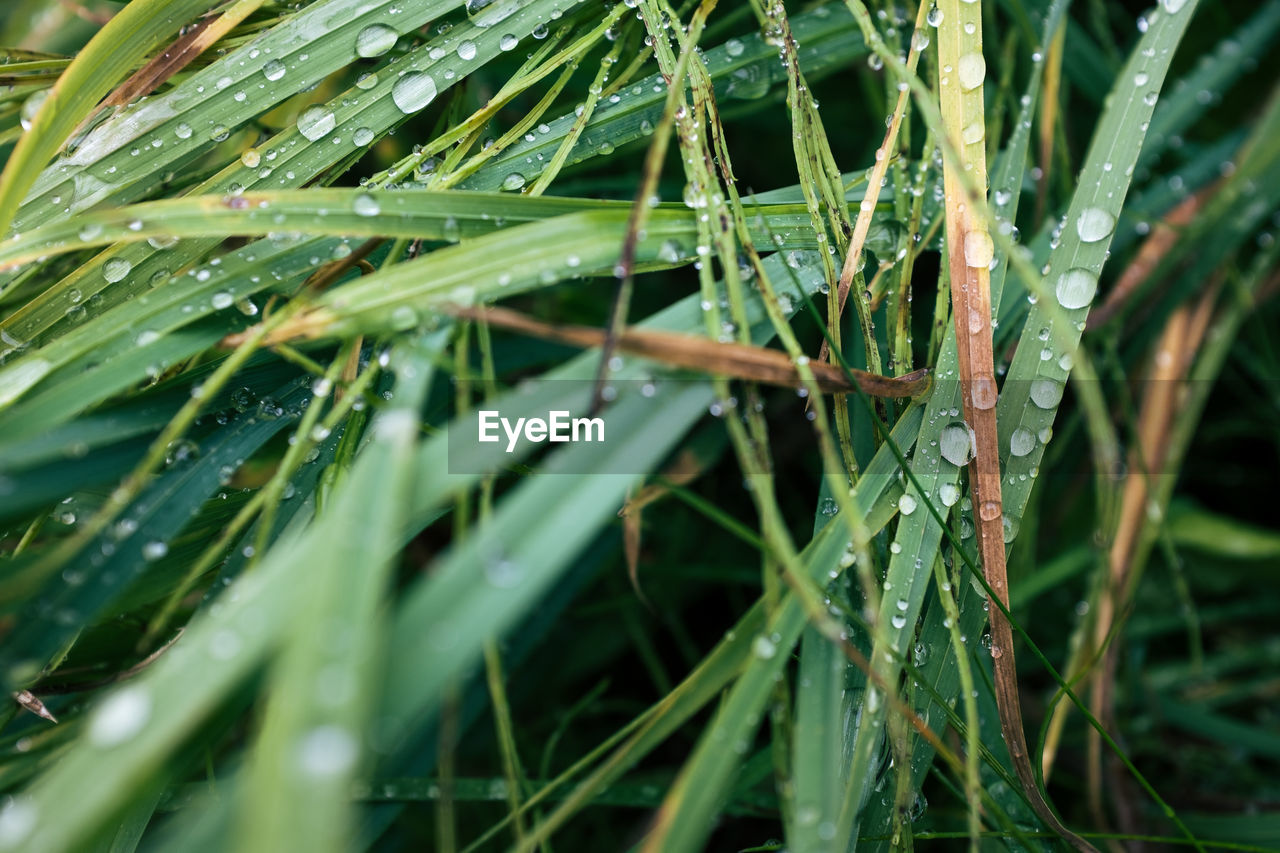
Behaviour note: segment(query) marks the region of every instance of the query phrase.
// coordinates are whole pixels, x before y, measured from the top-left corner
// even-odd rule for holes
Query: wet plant
[[[1274,614],[1280,535],[1261,495],[1274,492],[1280,96],[1274,86],[1280,1],[1250,2],[640,0],[256,0],[14,1],[0,22],[0,677],[11,702],[0,720],[0,850],[692,850],[1119,849],[1144,844],[1271,850],[1280,836]],[[601,420],[601,442],[506,441],[490,455],[463,442],[481,409],[527,425],[555,413]]]

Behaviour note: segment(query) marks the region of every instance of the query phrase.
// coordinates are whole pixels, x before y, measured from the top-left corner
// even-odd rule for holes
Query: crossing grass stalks
[[[45,4],[22,0],[0,18],[0,628],[0,850],[599,850],[907,850],[919,847],[1276,849],[1275,645],[1280,533],[1252,491],[1273,492],[1280,92],[1274,87],[1280,0],[1222,2],[660,0],[347,0]],[[604,407],[607,442],[517,446],[498,461],[464,465],[455,442],[483,407],[512,420]]]

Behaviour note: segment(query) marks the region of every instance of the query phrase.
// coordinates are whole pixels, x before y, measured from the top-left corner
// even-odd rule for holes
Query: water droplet
[[[731,38],[725,42],[725,50],[728,56],[733,57],[737,57],[743,54],[745,47],[741,40],[735,38]]]
[[[984,57],[979,53],[974,52],[963,55],[959,60],[957,69],[959,80],[962,89],[966,91],[974,89],[981,85],[985,77],[986,67]]]
[[[993,520],[1001,514],[1001,507],[999,501],[987,500],[980,503],[979,512],[980,518],[986,521]]]
[[[1063,394],[1063,386],[1058,382],[1047,379],[1037,379],[1032,382],[1030,388],[1030,398],[1035,405],[1043,409],[1053,409],[1059,402]]]
[[[515,0],[466,0],[466,12],[475,26],[483,28],[489,27],[507,18],[520,8],[520,4]]]
[[[109,259],[104,263],[102,269],[104,279],[110,283],[115,283],[120,281],[126,277],[130,272],[132,268],[131,262],[123,258],[118,257]]]
[[[151,561],[160,559],[167,555],[169,549],[167,543],[157,540],[146,543],[142,548],[142,555],[144,560]]]
[[[507,175],[502,182],[501,187],[503,190],[510,191],[518,190],[525,186],[526,180],[523,174],[514,172]]]
[[[899,510],[902,515],[910,515],[917,509],[917,502],[915,498],[909,494],[904,494],[899,498],[898,505]]]
[[[987,376],[975,378],[970,389],[971,401],[975,408],[982,410],[990,409],[996,405],[998,393],[994,378]]]
[[[215,310],[222,310],[231,307],[235,300],[233,294],[227,291],[220,291],[212,295],[210,302],[212,306]]]
[[[286,67],[284,63],[279,60],[272,59],[263,65],[262,72],[267,80],[272,82],[280,80],[286,74]]]
[[[332,110],[322,105],[315,105],[306,109],[297,119],[297,128],[302,135],[309,140],[314,141],[321,139],[333,130],[336,126],[336,121]]]
[[[41,108],[49,96],[50,90],[42,89],[32,94],[24,101],[20,111],[20,124],[24,131],[30,130]]]
[[[967,465],[971,458],[974,440],[970,428],[962,422],[955,422],[944,427],[939,438],[939,450],[943,458],[959,468]]]
[[[193,129],[188,123],[183,122],[176,125],[174,132],[177,137],[181,139],[187,139],[191,137],[193,133]]]
[[[390,317],[390,324],[392,329],[399,331],[404,331],[416,327],[419,321],[417,313],[411,306],[401,305],[394,309]]]
[[[1067,309],[1080,309],[1088,306],[1094,297],[1097,287],[1097,278],[1091,271],[1081,268],[1075,268],[1068,271],[1060,276],[1056,286],[1056,295],[1061,305]]]
[[[0,809],[0,849],[17,849],[28,838],[38,825],[38,809],[26,796],[9,798],[3,809]]]
[[[1177,14],[1186,4],[1187,0],[1161,0],[1162,7],[1170,14]]]
[[[777,650],[776,644],[770,639],[764,635],[758,635],[755,639],[752,646],[753,652],[758,658],[766,660],[773,658],[776,654]]]
[[[966,126],[962,131],[962,139],[965,144],[975,144],[981,142],[985,135],[985,128],[983,122],[977,121]]]
[[[960,491],[957,484],[950,482],[944,482],[939,487],[939,498],[943,505],[947,507],[954,506],[960,498]]]
[[[368,127],[361,127],[354,132],[352,138],[353,143],[359,147],[369,146],[374,140],[375,136],[374,132]]]
[[[989,267],[994,256],[994,247],[992,239],[985,230],[976,230],[967,232],[964,238],[964,254],[967,265],[971,267]]]
[[[152,712],[152,701],[150,695],[141,687],[131,686],[113,693],[94,709],[88,728],[88,738],[91,744],[100,748],[112,747],[127,741],[139,733],[149,720]]]
[[[1034,434],[1030,430],[1025,427],[1020,426],[1015,429],[1010,438],[1010,451],[1013,456],[1020,457],[1030,454],[1035,447],[1036,441]]]
[[[518,38],[511,34],[504,34],[499,41],[499,49],[505,52],[513,50],[518,44]]]
[[[394,47],[398,39],[398,32],[386,24],[373,24],[364,28],[356,36],[356,54],[362,58],[374,58],[385,54]]]
[[[395,83],[392,90],[392,99],[395,104],[402,112],[407,114],[415,112],[424,108],[436,97],[437,91],[436,83],[430,75],[423,72],[410,72],[399,78]]]
[[[314,777],[330,777],[340,775],[353,768],[359,755],[359,746],[351,734],[344,728],[334,725],[323,725],[312,729],[302,736],[297,746],[297,766],[304,774]]]
[[[380,206],[377,200],[371,195],[367,193],[361,193],[354,198],[353,209],[357,215],[367,217],[377,216],[380,212]]]
[[[1097,207],[1087,207],[1081,213],[1076,223],[1078,236],[1085,242],[1096,242],[1104,239],[1110,235],[1114,229],[1116,222],[1115,218],[1110,212]]]
[[[458,57],[465,61],[469,61],[475,58],[477,54],[477,49],[476,45],[473,41],[467,40],[459,43],[456,50]]]

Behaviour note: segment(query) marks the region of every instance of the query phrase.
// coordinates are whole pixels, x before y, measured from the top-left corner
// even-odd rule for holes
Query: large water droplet
[[[1097,285],[1097,278],[1091,271],[1081,268],[1074,268],[1061,275],[1056,286],[1056,295],[1061,305],[1068,309],[1079,309],[1088,306],[1096,293]]]
[[[356,36],[356,52],[359,57],[366,58],[372,58],[380,56],[386,53],[394,47],[398,39],[398,33],[392,28],[384,24],[373,24],[364,28]]]
[[[953,506],[958,502],[960,495],[960,491],[957,484],[950,482],[944,482],[939,487],[939,498],[943,505],[947,507]]]
[[[284,63],[279,60],[272,59],[263,65],[262,72],[266,79],[273,82],[281,79],[285,74],[287,69]]]
[[[127,687],[107,697],[93,712],[88,729],[88,740],[94,745],[101,748],[111,747],[127,741],[140,732],[149,720],[152,712],[152,701],[149,694],[141,687]]]
[[[299,769],[306,775],[314,777],[332,777],[346,772],[354,766],[359,755],[359,747],[353,736],[344,728],[334,725],[323,725],[310,730],[300,739],[297,749],[297,761]]]
[[[502,182],[501,189],[508,191],[513,191],[521,189],[525,185],[526,181],[525,177],[521,173],[514,172],[507,175]]]
[[[1088,207],[1082,211],[1077,221],[1077,233],[1083,242],[1096,242],[1104,239],[1110,235],[1114,229],[1116,221],[1114,216],[1110,212],[1097,207]]]
[[[973,439],[971,431],[965,423],[956,422],[947,425],[942,431],[939,440],[939,449],[942,457],[957,467],[962,467],[968,463],[972,455]]]
[[[103,265],[102,269],[104,279],[110,283],[115,283],[120,281],[126,277],[130,272],[132,268],[131,262],[123,258],[116,258],[108,259]]]
[[[1181,10],[1186,4],[1188,0],[1161,0],[1162,7],[1170,14],[1175,14]]]
[[[1037,379],[1032,382],[1029,391],[1032,402],[1041,409],[1052,409],[1060,402],[1063,392],[1063,387],[1060,383],[1047,379]]]
[[[332,110],[322,105],[314,105],[305,110],[299,117],[297,121],[297,128],[302,135],[309,140],[315,141],[324,137],[336,127],[336,121]]]
[[[993,377],[978,377],[973,380],[970,391],[971,401],[975,408],[982,410],[990,409],[996,405],[998,393],[997,387]]]
[[[898,505],[899,510],[902,515],[910,515],[917,509],[917,502],[915,498],[909,494],[904,494],[899,498]]]
[[[1010,451],[1013,456],[1020,457],[1030,454],[1035,447],[1036,441],[1034,434],[1029,429],[1020,426],[1014,430],[1010,438]]]
[[[380,206],[377,200],[371,195],[367,193],[361,193],[354,198],[353,209],[357,215],[367,217],[377,216],[380,212]]]
[[[983,57],[980,53],[974,52],[963,55],[958,62],[958,76],[962,89],[966,91],[974,89],[981,85],[985,77],[986,65]]]
[[[436,97],[437,89],[435,81],[429,74],[422,72],[410,72],[399,78],[394,85],[392,91],[392,99],[395,104],[402,112],[407,114],[415,112],[424,108]]]
[[[963,246],[966,264],[971,267],[989,267],[994,255],[994,247],[992,239],[985,230],[974,230],[965,234]]]

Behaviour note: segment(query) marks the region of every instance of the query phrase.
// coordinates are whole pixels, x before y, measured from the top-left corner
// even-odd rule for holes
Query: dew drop
[[[286,74],[286,67],[284,63],[278,60],[273,59],[264,64],[262,71],[263,75],[267,80],[272,82],[280,80]]]
[[[955,422],[944,427],[939,438],[939,449],[943,458],[957,467],[963,467],[971,460],[973,441],[972,432],[966,424],[959,422]]]
[[[963,55],[959,60],[957,69],[961,88],[966,91],[974,89],[981,85],[985,77],[986,65],[983,57],[980,53],[974,52]]]
[[[975,378],[970,389],[971,401],[975,408],[982,410],[990,409],[996,405],[998,393],[995,381],[991,376]]]
[[[979,514],[981,519],[987,521],[993,520],[999,516],[1001,512],[1001,506],[999,502],[992,500],[982,501],[979,507]]]
[[[910,515],[917,509],[917,502],[915,498],[909,494],[904,494],[899,498],[898,505],[899,510],[902,515]]]
[[[355,145],[359,147],[369,146],[374,140],[375,134],[369,127],[360,127],[353,133],[352,140]]]
[[[88,728],[88,740],[95,746],[102,748],[112,747],[127,741],[139,733],[149,720],[152,712],[152,701],[150,695],[141,687],[127,687],[110,695],[94,710]]]
[[[377,200],[371,195],[367,193],[361,193],[354,198],[353,209],[356,214],[360,216],[367,217],[377,216],[380,212],[380,206]]]
[[[435,81],[430,75],[423,72],[411,72],[399,78],[395,83],[392,90],[392,100],[401,112],[409,114],[422,109],[432,102],[436,96],[437,90]]]
[[[1053,409],[1059,402],[1063,394],[1063,387],[1060,383],[1047,379],[1037,379],[1032,382],[1029,391],[1032,402],[1041,409]]]
[[[517,172],[514,172],[507,175],[502,182],[501,187],[503,190],[510,191],[518,190],[524,187],[526,182],[525,176]]]
[[[1056,294],[1059,302],[1065,309],[1080,309],[1088,306],[1096,293],[1097,285],[1097,277],[1087,269],[1075,268],[1066,272],[1060,276],[1056,286]]]
[[[314,141],[321,139],[336,128],[336,121],[332,110],[322,105],[314,105],[305,110],[299,117],[297,121],[297,128],[302,135],[309,140]]]
[[[166,543],[159,540],[145,543],[142,548],[142,555],[145,561],[154,561],[160,559],[167,555],[169,549]]]
[[[131,262],[123,258],[116,258],[108,259],[103,265],[102,269],[104,279],[110,283],[115,283],[120,281],[126,277],[130,272],[132,268]]]
[[[994,247],[992,239],[985,230],[976,230],[967,232],[964,238],[964,254],[967,265],[971,267],[989,267],[994,256]]]
[[[344,728],[334,725],[323,725],[312,729],[300,738],[297,749],[297,766],[305,774],[312,777],[331,777],[343,774],[354,766],[359,755],[359,747],[352,735]]]
[[[1082,211],[1077,221],[1077,232],[1081,240],[1091,243],[1101,241],[1110,235],[1114,229],[1116,222],[1115,218],[1110,212],[1097,207],[1088,207]]]
[[[356,54],[362,58],[374,58],[385,54],[394,47],[398,39],[398,33],[392,28],[384,24],[373,24],[364,28],[356,36]]]
[[[752,647],[754,655],[760,659],[767,660],[772,658],[776,655],[777,649],[776,644],[765,635],[760,635],[755,638]]]
[[[1035,446],[1036,442],[1034,434],[1029,429],[1020,426],[1014,430],[1010,438],[1010,451],[1013,456],[1022,457],[1031,453]]]

